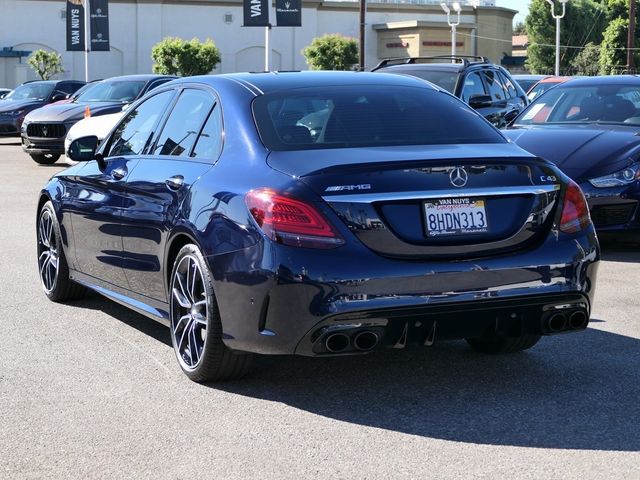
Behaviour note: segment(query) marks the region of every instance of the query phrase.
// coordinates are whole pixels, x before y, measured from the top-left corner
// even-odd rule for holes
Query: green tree
[[[600,73],[605,75],[622,73],[625,68],[627,60],[626,48],[627,46],[627,36],[629,25],[628,19],[617,18],[612,20],[604,32],[601,47],[599,61],[600,69]]]
[[[64,72],[61,55],[57,53],[39,49],[31,54],[27,61],[30,66],[42,80],[49,80],[56,74]]]
[[[160,74],[185,76],[200,75],[210,73],[220,61],[220,52],[211,39],[201,42],[195,38],[190,41],[186,41],[180,38],[171,37],[167,37],[153,46],[151,56],[155,63],[153,66],[153,71]]]
[[[526,29],[529,39],[527,66],[534,73],[553,73],[555,64],[555,39],[556,23],[551,14],[550,5],[544,0],[531,0],[530,9],[525,21]],[[599,45],[607,21],[606,8],[602,3],[594,0],[576,0],[566,3],[566,15],[561,21],[561,35],[560,42],[561,46],[582,46],[589,42]],[[560,63],[561,70],[565,70],[571,65],[574,58],[579,52],[580,48],[561,48]],[[555,2],[556,14],[561,12],[560,2]]]
[[[339,34],[332,34],[314,38],[310,45],[304,48],[301,52],[312,70],[351,70],[359,61],[358,43],[355,39],[346,37]]]
[[[589,42],[574,58],[571,63],[571,66],[575,75],[593,76],[599,74],[599,69],[600,47],[591,42]]]
[[[526,27],[524,22],[520,21],[518,22],[517,22],[513,28],[513,35],[525,35],[526,33]]]

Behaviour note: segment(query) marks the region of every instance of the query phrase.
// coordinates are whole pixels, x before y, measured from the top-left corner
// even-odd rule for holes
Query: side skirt
[[[169,310],[169,306],[162,302],[146,297],[140,295],[128,290],[79,272],[74,270],[70,270],[70,278],[74,281],[116,302],[164,325],[170,327]]]

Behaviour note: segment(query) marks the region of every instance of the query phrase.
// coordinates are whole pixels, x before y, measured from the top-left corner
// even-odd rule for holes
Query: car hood
[[[77,121],[84,117],[85,109],[88,105],[92,115],[100,115],[118,112],[122,110],[123,104],[119,103],[105,102],[97,102],[95,103],[70,103],[59,105],[50,105],[30,113],[27,121],[31,122],[35,121],[40,122],[58,122]]]
[[[568,125],[517,127],[502,131],[506,137],[524,149],[538,156],[553,162],[567,175],[577,181],[582,181],[615,172],[636,161],[640,153],[640,128],[612,125],[590,125],[568,126]]]
[[[6,113],[11,112],[16,110],[37,108],[43,105],[43,101],[25,100],[12,100],[0,99],[0,113]]]

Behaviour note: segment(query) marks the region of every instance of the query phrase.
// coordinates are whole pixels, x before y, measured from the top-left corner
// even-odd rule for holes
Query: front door
[[[140,157],[138,165],[127,180],[127,206],[124,211],[123,219],[125,226],[123,230],[123,267],[131,290],[159,301],[167,301],[165,282],[170,265],[163,265],[168,237],[181,213],[184,203],[188,202],[190,188],[206,171],[212,168],[218,153],[212,154],[205,152],[205,145],[212,137],[207,133],[210,123],[216,123],[216,133],[220,127],[219,110],[214,109],[216,99],[211,91],[192,88],[187,88],[181,93],[155,142],[149,150],[148,154]]]

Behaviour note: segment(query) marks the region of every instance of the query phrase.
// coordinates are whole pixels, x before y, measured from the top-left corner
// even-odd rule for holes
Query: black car
[[[67,96],[72,94],[84,85],[86,82],[70,80],[64,80],[60,81],[34,81],[25,83],[8,93],[4,98],[0,99],[0,136],[20,136],[20,129],[25,117],[28,113],[50,103],[65,99]]]
[[[383,60],[371,71],[407,75],[411,75],[428,81],[443,88],[463,100],[498,128],[504,127],[521,111],[527,106],[528,100],[525,92],[513,79],[508,71],[502,67],[491,63],[484,57],[452,56],[434,56],[430,57],[418,57],[396,58]]]
[[[587,197],[592,219],[599,234],[617,238],[640,238],[640,77],[628,75],[577,78],[562,83],[535,99],[525,111],[503,133],[516,144],[536,155],[552,161],[567,175],[579,184]]]
[[[237,377],[246,372],[252,353],[304,355],[322,357],[364,354],[381,347],[402,348],[411,344],[429,345],[444,339],[463,339],[480,352],[506,353],[529,349],[544,335],[585,330],[589,322],[600,250],[581,190],[556,167],[507,142],[501,134],[457,98],[414,77],[354,72],[290,72],[222,75],[185,78],[163,85],[132,106],[97,150],[96,136],[81,137],[70,143],[69,156],[80,163],[54,176],[40,194],[37,213],[37,246],[40,280],[46,296],[55,301],[70,300],[89,288],[169,326],[178,364],[191,379],[199,381]]]
[[[57,105],[53,105],[32,112],[25,118],[21,128],[22,144],[23,150],[31,156],[34,161],[40,164],[54,164],[64,152],[64,139],[70,127],[87,115],[95,116],[115,113],[122,110],[124,106],[133,102],[149,91],[175,78],[174,76],[156,75],[129,75],[102,80],[88,87],[86,91],[70,102]]]

